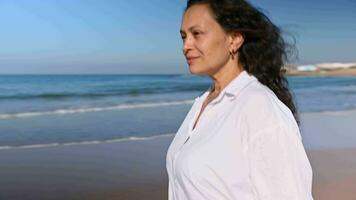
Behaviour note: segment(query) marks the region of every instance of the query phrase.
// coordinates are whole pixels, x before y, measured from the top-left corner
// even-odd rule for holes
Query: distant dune
[[[286,75],[295,76],[309,76],[307,75],[314,76],[356,76],[356,63],[321,63],[319,64],[310,65],[290,66],[286,67]]]

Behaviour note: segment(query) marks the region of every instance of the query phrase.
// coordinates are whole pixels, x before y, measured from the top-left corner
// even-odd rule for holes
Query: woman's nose
[[[186,38],[183,42],[183,50],[184,56],[188,51],[188,50],[192,49],[193,43],[192,39],[190,37],[186,37]]]

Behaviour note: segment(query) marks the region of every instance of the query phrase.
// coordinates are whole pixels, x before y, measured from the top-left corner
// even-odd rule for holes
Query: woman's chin
[[[204,74],[202,69],[201,69],[197,66],[193,64],[191,65],[189,65],[189,70],[191,74],[198,75]]]
[[[209,75],[210,77],[210,74],[208,70],[207,69],[195,67],[189,66],[190,73],[194,75],[199,75],[203,76],[204,75]]]

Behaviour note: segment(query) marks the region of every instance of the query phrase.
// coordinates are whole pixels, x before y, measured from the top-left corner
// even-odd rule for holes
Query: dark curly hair
[[[248,73],[253,75],[263,84],[270,88],[283,103],[291,110],[298,125],[300,124],[298,113],[291,94],[288,88],[288,82],[284,75],[286,70],[284,68],[285,62],[287,62],[290,55],[294,54],[295,45],[287,43],[283,37],[280,28],[273,24],[265,14],[245,0],[188,0],[185,11],[192,6],[198,4],[208,4],[212,11],[216,20],[227,33],[238,32],[242,34],[244,38],[244,42],[238,51],[239,53],[239,63]]]

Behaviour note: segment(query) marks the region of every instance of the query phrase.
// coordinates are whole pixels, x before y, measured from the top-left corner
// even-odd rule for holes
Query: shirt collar
[[[211,101],[211,104],[215,104],[221,101],[225,95],[226,96],[229,97],[230,100],[232,100],[236,98],[236,97],[243,88],[244,88],[250,83],[257,80],[257,78],[252,75],[249,74],[244,70],[232,80],[220,93],[216,98]],[[205,99],[211,90],[212,88],[211,86],[206,92],[199,97],[196,98],[196,100],[203,99]]]

